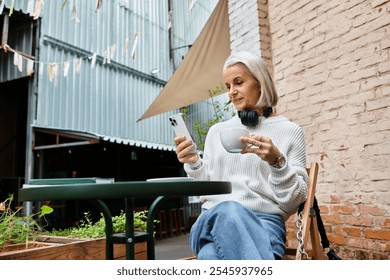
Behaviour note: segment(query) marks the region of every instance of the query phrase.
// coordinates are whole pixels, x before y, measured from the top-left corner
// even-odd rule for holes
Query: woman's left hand
[[[241,154],[253,153],[257,155],[263,160],[267,162],[271,165],[275,164],[277,160],[281,155],[281,153],[278,149],[273,143],[271,139],[267,137],[258,135],[256,134],[252,134],[251,137],[241,137],[240,139],[243,143],[247,143],[248,147],[241,151]]]

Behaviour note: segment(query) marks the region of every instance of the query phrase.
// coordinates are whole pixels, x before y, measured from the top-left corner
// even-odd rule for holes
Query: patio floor
[[[176,237],[174,237],[158,240],[156,240],[155,244],[155,248],[156,260],[173,260],[192,256],[192,252],[189,245],[189,233]]]

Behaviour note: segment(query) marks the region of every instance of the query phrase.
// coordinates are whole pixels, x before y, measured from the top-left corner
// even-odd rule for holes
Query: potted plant
[[[37,224],[34,218],[37,214],[41,218],[50,213],[54,210],[46,205],[42,205],[40,213],[26,216],[20,215],[21,207],[14,212],[11,208],[11,204],[13,200],[13,195],[11,194],[5,201],[0,203],[0,252],[4,252],[12,250],[16,248],[28,249],[32,247],[43,246],[43,244],[39,244],[36,240],[41,233],[45,230]]]
[[[84,220],[80,221],[80,226],[57,230],[52,230],[49,236],[43,236],[48,240],[53,240],[53,237],[61,237],[81,239],[89,241],[90,246],[95,248],[95,252],[91,252],[91,256],[87,257],[90,259],[105,259],[105,222],[103,216],[97,221],[93,222],[90,218],[89,212],[84,213]],[[146,231],[147,223],[146,225],[147,215],[147,210],[134,212],[134,227],[136,231]],[[118,216],[112,216],[113,228],[114,233],[118,233],[125,232],[126,217],[123,209]],[[135,258],[139,260],[147,259],[146,249],[147,250],[146,242],[145,242],[135,244]],[[114,255],[115,259],[125,259],[126,253],[125,244],[114,244]]]

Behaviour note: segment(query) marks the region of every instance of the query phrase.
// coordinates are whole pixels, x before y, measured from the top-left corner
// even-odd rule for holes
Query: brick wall
[[[268,67],[273,71],[270,27],[268,16],[268,7],[266,0],[229,0],[229,15],[230,25],[231,47],[232,50],[245,50],[260,54],[260,53],[267,63]]]
[[[230,34],[231,38],[236,38],[233,40],[231,40],[231,50],[246,50],[254,52],[259,52],[260,48],[260,41],[259,24],[258,9],[257,0],[229,0],[229,8]]]
[[[318,161],[320,165],[317,194],[323,218],[329,238],[339,255],[345,259],[390,259],[390,82],[390,0],[352,0],[348,1],[328,0],[276,0],[270,1],[258,0],[255,6],[251,1],[235,0],[229,2],[231,31],[232,50],[249,49],[249,29],[254,29],[252,25],[238,24],[245,21],[249,11],[257,16],[260,37],[259,50],[272,65],[277,88],[280,98],[278,112],[286,115],[303,127],[306,136],[308,161]],[[250,2],[251,6],[244,9],[237,8]],[[242,10],[246,16],[239,17],[235,14]],[[293,235],[289,232],[289,242],[294,242]]]

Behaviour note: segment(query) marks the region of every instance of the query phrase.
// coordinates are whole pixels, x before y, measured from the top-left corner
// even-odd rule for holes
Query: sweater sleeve
[[[204,148],[205,146],[205,148],[202,159],[199,155],[199,161],[201,161],[201,164],[199,168],[193,169],[190,164],[184,164],[184,169],[188,176],[193,178],[198,181],[208,181],[210,180],[209,171],[209,161],[208,159],[210,151],[210,147],[212,146],[212,141],[213,137],[212,134],[214,134],[214,127],[211,127],[206,137],[205,142]]]
[[[273,190],[280,208],[287,213],[291,214],[296,211],[300,204],[306,200],[307,196],[307,190],[308,176],[306,170],[306,152],[303,132],[301,128],[297,128],[292,135],[290,144],[285,152],[283,151],[286,161],[285,166],[280,169],[272,167],[268,180],[270,185]]]
[[[209,181],[210,179],[208,175],[207,174],[207,161],[203,159],[199,159],[200,163],[200,165],[195,169],[192,168],[190,164],[184,164],[184,169],[188,176],[198,181]]]

